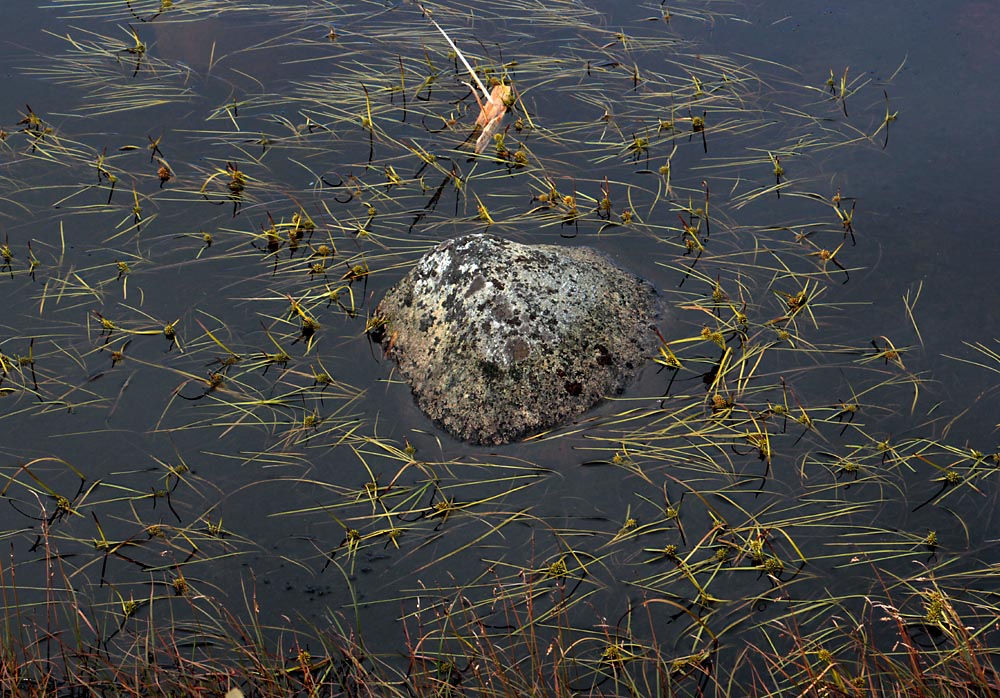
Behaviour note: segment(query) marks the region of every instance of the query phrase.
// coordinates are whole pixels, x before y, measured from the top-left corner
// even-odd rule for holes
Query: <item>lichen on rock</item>
[[[559,424],[625,389],[656,345],[655,324],[660,303],[652,286],[614,264],[608,257],[592,248],[518,244],[492,235],[476,234],[448,240],[425,255],[383,299],[375,311],[372,335],[398,364],[422,410],[457,438],[481,444],[501,444]]]

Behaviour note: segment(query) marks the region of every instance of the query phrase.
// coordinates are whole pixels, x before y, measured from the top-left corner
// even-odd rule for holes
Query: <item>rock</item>
[[[423,411],[457,438],[481,444],[501,444],[558,424],[589,409],[606,397],[622,392],[657,345],[654,327],[660,303],[652,286],[619,267],[593,248],[517,244],[492,235],[474,234],[446,241],[424,256],[404,278],[388,292],[375,311],[370,334],[398,364]]]

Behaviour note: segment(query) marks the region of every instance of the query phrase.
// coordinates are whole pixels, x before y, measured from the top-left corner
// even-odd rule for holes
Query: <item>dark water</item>
[[[0,403],[0,462],[11,504],[0,516],[22,584],[40,588],[37,541],[57,492],[73,499],[76,512],[47,522],[67,574],[112,613],[119,593],[148,594],[181,569],[205,597],[237,604],[254,588],[269,624],[293,617],[317,624],[358,598],[364,628],[382,649],[399,646],[397,618],[424,588],[471,585],[482,597],[524,569],[543,569],[567,550],[586,549],[601,571],[581,623],[622,613],[627,601],[664,591],[641,562],[644,541],[624,550],[611,545],[624,520],[656,521],[658,491],[676,499],[686,477],[719,494],[761,476],[761,466],[729,449],[691,459],[734,461],[732,477],[645,457],[657,479],[648,487],[608,461],[629,436],[613,415],[652,404],[669,388],[703,401],[699,371],[679,376],[678,388],[652,366],[627,401],[603,405],[594,414],[612,421],[584,434],[486,451],[454,443],[423,417],[364,332],[365,313],[416,256],[440,239],[483,226],[473,197],[459,194],[446,176],[453,160],[497,219],[491,231],[534,242],[593,243],[662,287],[677,308],[667,339],[695,336],[706,319],[680,309],[708,288],[676,287],[689,260],[655,238],[678,217],[652,195],[668,144],[655,143],[650,163],[598,145],[603,109],[619,112],[623,146],[670,115],[683,121],[689,109],[628,88],[627,70],[605,81],[619,91],[587,98],[598,44],[620,29],[641,41],[627,55],[641,74],[669,71],[671,51],[730,57],[763,77],[753,90],[768,126],[749,133],[708,131],[707,155],[694,135],[679,139],[675,165],[680,206],[700,195],[703,177],[721,198],[770,184],[765,151],[780,143],[788,111],[831,101],[824,84],[831,71],[865,83],[847,101],[848,119],[827,103],[823,118],[872,134],[885,114],[884,92],[897,119],[870,141],[782,159],[789,176],[809,177],[809,190],[855,199],[854,237],[839,253],[851,270],[849,283],[829,264],[827,310],[809,340],[867,350],[873,337],[903,347],[907,373],[925,379],[914,410],[912,387],[900,386],[863,416],[867,436],[835,427],[775,460],[768,495],[757,501],[752,485],[738,495],[751,531],[810,491],[806,453],[852,452],[880,439],[922,438],[935,443],[934,469],[960,462],[962,449],[996,452],[996,373],[949,357],[992,363],[963,343],[997,344],[994,280],[999,248],[992,226],[996,47],[1000,10],[985,2],[831,5],[772,2],[707,4],[663,22],[658,4],[569,3],[507,19],[489,2],[477,14],[440,11],[477,55],[524,63],[514,79],[541,123],[578,128],[579,144],[556,128],[524,138],[547,169],[521,173],[470,162],[451,151],[465,134],[430,132],[464,96],[455,77],[442,78],[423,129],[414,124],[423,107],[412,93],[405,125],[399,96],[385,85],[400,55],[415,86],[426,44],[439,69],[450,68],[436,34],[410,5],[367,3],[200,11],[155,17],[155,3],[95,11],[84,3],[55,3],[5,23],[0,121],[10,135],[3,146],[2,230],[14,252],[13,277],[0,278],[6,298],[0,349],[7,357],[36,352],[36,377],[15,369],[0,387],[23,386]],[[915,507],[935,490],[926,473],[889,486],[849,525],[907,532],[915,545],[929,530],[948,529],[957,569],[995,560],[996,482],[988,480],[939,506]],[[572,227],[523,215],[550,180],[595,198],[609,173],[618,196],[634,183],[637,210],[648,210],[648,228],[636,235],[591,219]],[[439,527],[418,513],[398,517],[364,495],[366,481],[430,482],[401,452],[410,443],[458,501],[489,501]],[[791,354],[785,363],[763,364],[775,377],[801,373],[797,388],[809,408],[845,400],[889,363],[811,371],[819,357]],[[770,196],[727,210],[733,272],[762,226],[817,216],[806,202]],[[315,349],[306,350],[287,299],[334,288],[357,301],[355,317],[313,298],[309,305],[323,324]],[[266,254],[268,214],[284,227],[302,209],[319,225],[297,256]],[[256,361],[279,346],[293,354],[288,363],[228,374],[230,394],[206,392],[206,377],[228,350]],[[825,560],[822,524],[810,523],[794,535],[817,561],[797,588],[805,597],[820,594],[838,560]],[[411,176],[421,163],[402,144],[416,144],[453,159],[417,186],[384,187],[385,166]],[[19,124],[27,105],[66,140],[62,148],[31,147]],[[413,528],[396,544],[384,537],[364,544],[355,559],[343,554],[344,530],[356,526],[367,534],[389,525]],[[105,110],[126,86],[140,84],[167,103],[141,109]],[[91,64],[60,36],[89,40],[90,32],[125,43]],[[108,559],[108,585],[93,541],[101,535],[141,542],[134,554]],[[369,146],[358,84],[367,84],[384,138]],[[251,177],[239,208],[225,194],[231,162]],[[160,189],[150,142],[162,135],[162,155],[176,177]],[[327,238],[339,251],[325,271],[308,274],[316,249]],[[95,164],[102,149],[119,178],[112,200]],[[741,599],[764,593],[758,580],[739,580],[726,593]],[[757,283],[751,309],[775,303],[766,274]],[[141,333],[102,336],[97,313]],[[352,176],[382,181],[351,201],[346,185]],[[319,393],[314,374],[327,371],[350,387]],[[175,320],[184,353],[154,332]],[[133,185],[143,209],[139,232],[131,231]],[[729,163],[756,147],[763,167]],[[29,239],[40,262],[35,281],[26,272]],[[148,43],[145,56],[128,51],[133,30]],[[919,293],[915,331],[903,301]],[[706,530],[705,511],[690,514],[689,531]],[[154,523],[174,531],[165,540],[147,535]],[[369,278],[345,279],[362,262],[369,265]],[[283,399],[281,409],[249,404],[263,399]],[[435,499],[430,485],[409,506]],[[363,198],[379,211],[369,226]],[[179,478],[167,472],[183,462],[191,468]],[[131,265],[123,284],[116,263]]]

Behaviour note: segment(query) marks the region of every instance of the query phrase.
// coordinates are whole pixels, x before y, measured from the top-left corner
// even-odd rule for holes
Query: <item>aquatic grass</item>
[[[46,7],[66,12],[68,17],[81,16],[97,19],[120,21],[152,21],[157,19],[168,20],[175,20],[177,14],[197,17],[201,14],[216,14],[219,9],[207,0],[189,3],[179,3],[177,7],[170,3],[165,3],[161,0],[128,0],[128,2],[119,2],[115,0],[54,0]],[[254,6],[241,5],[240,11],[252,9],[257,10],[266,9],[266,3]]]
[[[861,598],[837,600],[838,612],[831,617],[824,612],[818,620],[823,627],[817,635],[806,635],[803,620],[810,626],[816,621],[803,618],[801,612],[794,612],[766,627],[761,645],[751,645],[746,658],[761,670],[754,672],[754,684],[758,690],[769,691],[790,682],[811,690],[832,690],[851,695],[873,692],[883,695],[913,696],[932,695],[974,695],[995,690],[997,679],[989,652],[980,640],[990,626],[979,623],[976,609],[957,609],[930,579],[923,587],[908,590],[902,603]],[[948,648],[949,638],[955,641],[953,648]]]
[[[89,91],[89,96],[81,101],[80,107],[83,112],[96,116],[108,116],[131,110],[161,106],[191,99],[196,95],[185,83],[192,77],[189,67],[171,64],[155,57],[135,28],[119,27],[124,35],[104,35],[77,27],[70,27],[74,33],[68,32],[64,35],[51,35],[69,44],[65,52],[48,56],[45,65],[26,66],[22,71],[60,84]]]
[[[996,501],[994,446],[961,441],[959,417],[934,403],[915,312],[918,291],[901,299],[908,325],[874,338],[854,336],[853,316],[883,307],[845,302],[844,291],[870,258],[870,212],[824,170],[836,148],[882,149],[892,118],[887,92],[859,70],[832,73],[832,92],[780,66],[737,55],[713,55],[689,37],[693,26],[738,19],[738,7],[648,6],[649,21],[609,29],[598,11],[567,2],[477,2],[474,9],[423,3],[468,59],[474,76],[513,88],[505,124],[477,155],[470,139],[479,108],[463,81],[472,77],[414,4],[324,3],[290,6],[67,0],[50,4],[72,22],[52,31],[55,49],[18,58],[30,75],[97,95],[13,117],[0,195],[18,211],[3,241],[11,255],[1,281],[16,304],[0,338],[2,419],[16,430],[31,416],[60,437],[4,446],[2,536],[12,544],[11,565],[0,568],[9,637],[3,669],[24,690],[208,693],[406,695],[649,695],[910,694],[993,689],[995,583],[989,535],[965,520]],[[390,415],[411,409],[410,394],[365,335],[376,300],[420,255],[456,231],[474,229],[535,241],[590,244],[641,266],[665,299],[659,351],[634,388],[576,422],[500,449],[475,451]],[[192,31],[209,18],[239,23],[241,34],[199,69],[185,65],[176,33],[156,31],[175,22]],[[319,615],[281,584],[291,578],[336,588]],[[996,352],[971,339],[969,361],[991,372]]]

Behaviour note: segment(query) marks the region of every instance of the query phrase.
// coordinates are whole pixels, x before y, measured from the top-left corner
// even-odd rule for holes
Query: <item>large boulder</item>
[[[425,255],[379,304],[371,324],[373,340],[379,341],[410,384],[420,408],[457,438],[481,444],[501,444],[558,424],[587,410],[606,397],[621,393],[657,345],[654,327],[659,305],[654,287],[614,264],[607,256],[591,248],[519,244],[484,233],[447,240]]]

